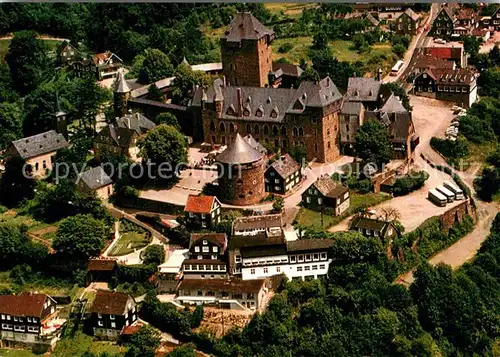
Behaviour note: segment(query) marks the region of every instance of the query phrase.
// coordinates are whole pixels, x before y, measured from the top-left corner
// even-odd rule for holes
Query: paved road
[[[431,9],[428,17],[425,24],[421,27],[421,31],[417,35],[413,37],[408,49],[405,54],[403,59],[404,63],[403,67],[397,76],[393,76],[387,75],[383,80],[384,83],[394,82],[400,79],[406,71],[411,62],[415,49],[421,47],[428,33],[434,19],[437,15],[440,5],[436,3],[431,5]]]
[[[475,201],[478,221],[473,231],[469,234],[457,242],[433,256],[429,261],[432,265],[436,265],[440,263],[449,264],[453,269],[457,268],[475,256],[482,243],[488,235],[495,215],[500,211],[500,205],[497,203],[489,203],[481,201],[476,198]],[[430,136],[436,136],[443,137],[450,115],[437,108],[439,101],[429,99],[414,97],[410,97],[416,111],[414,117],[416,117],[415,124],[418,133],[422,133],[418,129],[418,125],[423,126],[422,130],[428,133],[423,137],[417,149],[418,157],[422,153],[427,156],[431,162],[442,165],[449,166],[441,156],[430,147]],[[475,192],[473,189],[473,182],[481,166],[480,162],[466,171],[455,171],[470,188],[475,196]],[[397,282],[406,285],[413,283],[413,271],[411,271],[397,278]],[[437,123],[435,123],[435,118],[442,119]],[[421,107],[425,115],[417,108]],[[433,131],[435,135],[427,135]],[[431,112],[435,114],[432,116],[428,115]],[[447,105],[443,102],[443,109]]]

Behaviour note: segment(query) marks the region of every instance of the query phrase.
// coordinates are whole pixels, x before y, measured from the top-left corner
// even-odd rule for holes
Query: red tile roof
[[[127,302],[131,296],[126,293],[109,291],[101,290],[97,290],[96,297],[89,312],[94,313],[121,315],[125,314],[127,307]]]
[[[115,260],[109,259],[90,259],[88,262],[88,270],[91,271],[113,271],[116,265],[117,264]]]
[[[0,295],[0,313],[9,315],[14,316],[22,316],[41,317],[43,310],[43,306],[48,297],[46,294],[27,293],[23,293],[20,295]]]
[[[124,328],[122,332],[123,335],[131,335],[137,333],[145,324],[140,321],[137,320],[135,323]]]
[[[216,198],[215,196],[203,196],[189,195],[187,201],[184,211],[194,213],[201,213],[210,214]]]
[[[428,51],[431,55],[437,57],[437,58],[446,59],[452,58],[452,53],[451,48],[432,48],[428,49]]]

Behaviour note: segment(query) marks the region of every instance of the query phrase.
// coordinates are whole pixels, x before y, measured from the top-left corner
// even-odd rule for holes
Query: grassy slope
[[[11,41],[10,39],[0,39],[0,58],[4,58],[8,51],[8,48]],[[55,51],[60,42],[61,41],[51,40],[43,40],[46,45],[49,51]]]
[[[363,194],[351,193],[350,198],[351,202],[349,208],[342,216],[336,217],[323,214],[323,227],[321,227],[321,213],[311,210],[305,208],[301,208],[296,218],[297,223],[318,229],[326,229],[341,222],[344,219],[354,214],[360,210],[358,209],[374,206],[391,198],[389,194],[382,193],[374,194],[376,193]]]

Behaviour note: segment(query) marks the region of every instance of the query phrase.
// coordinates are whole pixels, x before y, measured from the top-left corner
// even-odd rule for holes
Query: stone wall
[[[475,223],[476,219],[475,214],[475,210],[468,199],[459,205],[450,209],[440,216],[441,226],[442,224],[443,229],[449,230],[451,228],[458,222],[462,222],[465,216],[467,215],[471,216]]]

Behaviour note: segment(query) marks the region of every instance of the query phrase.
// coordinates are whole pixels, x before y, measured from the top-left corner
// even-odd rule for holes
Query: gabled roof
[[[223,254],[227,245],[227,235],[224,233],[193,233],[192,235],[191,233],[190,243],[190,247],[195,243],[199,241],[206,240],[222,248],[220,253]]]
[[[266,281],[265,279],[243,280],[239,278],[232,278],[230,279],[185,279],[180,283],[179,290],[195,290],[206,289],[216,292],[245,293],[251,293],[258,294],[264,286]]]
[[[362,229],[373,230],[385,233],[385,231],[389,226],[394,225],[390,222],[381,220],[382,219],[376,219],[358,216],[353,219],[350,230],[357,230]]]
[[[385,113],[406,113],[407,111],[399,98],[393,94],[391,94],[391,95],[388,99],[384,104],[380,110],[380,112]]]
[[[13,146],[21,158],[28,159],[45,154],[50,153],[69,146],[68,143],[62,134],[58,134],[53,130],[29,137],[13,141],[11,145]]]
[[[244,12],[242,13],[237,13],[229,25],[222,38],[229,42],[239,42],[243,40],[257,40],[262,38],[265,36],[270,36],[274,35],[274,31],[267,28],[249,12]]]
[[[96,190],[103,187],[107,186],[113,183],[112,179],[105,173],[101,166],[99,166],[83,172],[78,175],[78,179],[82,181],[90,190]]]
[[[45,300],[50,299],[46,294],[30,293],[23,293],[19,295],[0,295],[0,313],[9,315],[14,316],[20,316],[41,317],[43,312]]]
[[[335,198],[348,191],[348,188],[339,183],[335,182],[331,177],[327,175],[323,175],[316,180],[311,186],[314,186],[323,196],[328,197]]]
[[[282,75],[284,75],[294,77],[298,77],[303,73],[303,69],[299,66],[294,64],[285,63],[273,62],[272,65],[272,70],[274,74],[278,77]]]
[[[348,79],[348,87],[345,96],[348,101],[377,101],[381,86],[381,82],[374,78],[358,77],[352,77]]]
[[[117,264],[116,260],[110,259],[89,259],[87,269],[89,271],[113,271]]]
[[[117,56],[117,55],[110,51],[107,51],[103,53],[98,53],[93,56],[93,60],[95,65],[104,65],[109,63],[109,62],[113,57],[117,59],[121,62],[123,62],[123,60]],[[100,64],[99,63],[100,61],[104,62]]]
[[[278,175],[285,179],[299,170],[300,168],[299,164],[288,154],[284,154],[278,159],[272,163],[270,167],[276,171]]]
[[[217,199],[215,196],[209,196],[189,195],[183,212],[199,213],[210,214],[213,207]]]
[[[409,16],[412,20],[416,22],[420,17],[420,15],[414,12],[412,9],[409,8],[403,13]]]
[[[132,296],[126,293],[109,291],[102,290],[98,290],[94,301],[91,308],[90,307],[89,312],[94,313],[108,314],[119,315],[124,315],[128,309],[127,308],[127,303],[131,300],[135,306],[135,301]]]
[[[364,107],[362,103],[360,102],[356,102],[344,101],[341,108],[341,114],[350,115],[359,115],[361,111],[362,111]]]
[[[335,84],[329,77],[326,77],[319,82],[303,81],[301,83],[295,92],[288,109],[289,112],[303,111],[307,107],[322,108],[338,100],[342,99],[342,96]],[[297,109],[295,105],[297,101],[301,101],[303,105],[303,109]]]
[[[141,114],[137,113],[128,114],[118,119],[113,123],[107,126],[96,136],[95,141],[101,143],[110,144],[110,139],[112,144],[125,148],[130,147],[132,139],[135,135],[142,135],[157,126],[157,125]]]
[[[263,154],[254,148],[237,133],[234,142],[230,144],[228,148],[223,151],[223,152],[215,157],[215,161],[227,164],[245,164],[255,162],[259,160],[263,157]]]
[[[375,18],[371,13],[367,13],[365,16],[365,19],[369,21],[373,26],[379,26],[380,22],[380,21]]]
[[[456,69],[452,70],[446,69],[434,69],[432,70],[427,70],[415,78],[418,78],[426,74],[428,75],[436,81],[436,84],[445,85],[461,84],[466,85],[471,85],[475,82],[476,78],[474,73],[468,69]]]
[[[414,66],[415,68],[424,69],[439,69],[443,68],[448,69],[455,69],[455,62],[443,58],[439,58],[431,55],[425,55],[421,54],[418,58]]]

